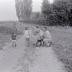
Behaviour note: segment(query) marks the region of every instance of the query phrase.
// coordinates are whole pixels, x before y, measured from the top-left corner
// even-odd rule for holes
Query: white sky
[[[41,10],[41,8],[43,0],[33,0],[33,11],[38,12],[42,11]],[[48,0],[48,1],[51,5],[54,1],[55,0]]]
[[[33,0],[33,11],[36,12],[40,12],[41,10],[41,4],[43,0]]]
[[[0,0],[0,21],[5,21],[12,20],[10,21],[14,20],[17,20],[15,9],[15,4],[14,0]]]
[[[0,0],[0,21],[8,21],[12,20],[10,21],[17,20],[17,18],[15,8],[15,0]],[[42,11],[41,10],[41,6],[42,0],[33,0],[33,11],[38,12]],[[52,1],[53,0],[51,0],[51,1]]]

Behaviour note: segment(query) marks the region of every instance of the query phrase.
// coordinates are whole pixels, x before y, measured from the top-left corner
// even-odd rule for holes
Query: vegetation
[[[29,19],[32,11],[31,3],[32,5],[32,0],[15,0],[16,2],[16,10],[19,21],[24,21],[25,19]]]
[[[42,9],[42,13],[45,19],[45,23],[48,25],[55,25],[68,26],[70,25],[71,26],[72,22],[71,18],[72,20],[72,2],[71,4],[69,0],[69,2],[67,1],[62,0],[61,2],[61,0],[56,2],[53,4],[49,4],[47,0],[44,0],[43,3]]]
[[[72,72],[72,29],[70,26],[67,30],[65,27],[58,27],[60,26],[57,27],[53,26],[52,28],[51,26],[49,27],[48,28],[51,33],[54,43],[53,48],[58,58],[64,65],[67,72]]]

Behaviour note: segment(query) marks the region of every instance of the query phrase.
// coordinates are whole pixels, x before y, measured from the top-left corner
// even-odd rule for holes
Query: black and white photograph
[[[0,0],[0,72],[72,72],[72,0]]]

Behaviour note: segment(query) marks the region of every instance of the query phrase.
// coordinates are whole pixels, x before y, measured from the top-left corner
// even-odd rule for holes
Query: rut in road
[[[30,68],[30,72],[66,72],[66,71],[63,64],[58,60],[52,48],[51,47],[45,48],[47,47],[42,47],[40,48],[36,48],[38,49],[37,52],[37,57],[33,66],[31,67]]]

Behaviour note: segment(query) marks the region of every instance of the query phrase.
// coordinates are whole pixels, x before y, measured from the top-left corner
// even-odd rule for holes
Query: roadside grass
[[[59,60],[63,63],[64,63],[65,67],[67,71],[68,72],[72,72],[72,29],[70,26],[69,28],[63,27],[48,27],[48,28],[51,33],[54,43],[53,48]]]
[[[0,33],[0,50],[3,50],[3,46],[7,45],[5,44],[8,43],[10,42],[10,35]]]
[[[11,36],[12,32],[15,32],[17,35],[17,39],[19,39],[22,34],[22,32],[18,30],[17,31],[13,25],[14,24],[16,23],[8,22],[10,23],[2,22],[2,24],[0,24],[0,50],[4,49],[3,48],[4,45],[5,47],[6,43],[10,43],[11,41]]]

